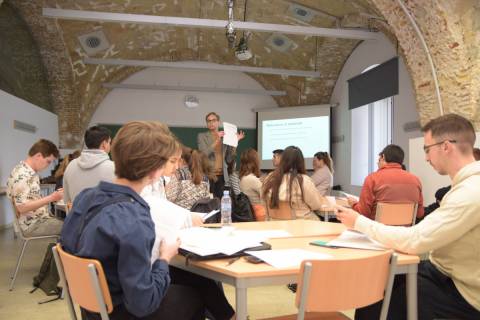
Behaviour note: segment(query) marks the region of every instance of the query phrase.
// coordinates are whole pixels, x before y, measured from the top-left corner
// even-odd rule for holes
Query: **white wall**
[[[277,107],[275,100],[270,96],[200,92],[167,91],[120,89],[113,89],[100,104],[91,120],[91,125],[99,123],[120,124],[133,120],[157,120],[171,126],[205,127],[205,115],[212,110],[221,116],[221,120],[233,123],[244,128],[256,128],[256,122],[255,113],[250,109],[261,107]],[[212,87],[221,88],[264,89],[260,84],[242,72],[226,71],[182,70],[174,70],[151,67],[135,73],[123,82],[133,84]],[[196,96],[201,104],[195,109],[189,109],[184,106],[184,97],[191,94]]]
[[[350,173],[351,169],[351,121],[350,112],[348,109],[348,87],[347,80],[359,74],[369,66],[382,63],[397,55],[394,47],[386,37],[382,37],[379,41],[364,41],[354,50],[344,66],[336,83],[331,99],[331,104],[338,103],[339,105],[333,109],[332,132],[333,137],[344,136],[344,141],[332,144],[332,151],[335,171],[334,178],[334,184],[338,184],[342,185],[343,189],[358,194],[360,191],[360,187],[351,186],[351,177]],[[408,142],[410,138],[421,136],[420,131],[408,133],[403,131],[403,124],[413,121],[418,121],[419,119],[416,107],[412,83],[404,62],[400,56],[399,63],[399,94],[394,97],[394,106],[393,143],[402,147],[405,152],[405,161],[408,168],[408,149]]]
[[[59,138],[58,129],[58,120],[56,115],[38,107],[28,102],[0,90],[0,150],[2,150],[2,155],[0,158],[0,186],[5,186],[9,175],[13,167],[20,161],[26,158],[31,145],[41,138],[47,139],[58,145]],[[6,196],[0,196],[0,227],[13,223],[13,215],[11,206]],[[31,133],[14,129],[12,124],[15,119],[36,126],[38,131]],[[47,174],[50,172],[48,168],[43,174]]]
[[[434,193],[440,188],[451,185],[451,181],[448,175],[443,176],[439,175],[425,159],[425,155],[423,151],[424,140],[421,136],[420,138],[409,139],[409,149],[411,150],[409,159],[410,163],[410,171],[414,174],[419,177],[422,183],[422,189],[425,207],[435,201]],[[480,148],[480,132],[476,132],[476,140],[475,147]]]

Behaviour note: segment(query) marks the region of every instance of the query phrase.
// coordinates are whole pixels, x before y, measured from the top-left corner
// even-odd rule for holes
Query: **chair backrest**
[[[12,206],[13,212],[14,210],[15,218],[17,219],[20,217],[20,213],[17,207],[16,202],[13,196],[12,197],[11,195],[10,200]]]
[[[268,217],[269,219],[278,220],[292,220],[296,219],[296,216],[294,210],[287,201],[279,201],[279,207],[277,208],[269,208],[268,203],[267,206],[267,211]]]
[[[266,210],[264,205],[260,204],[253,204],[252,207],[254,212],[255,220],[258,221],[265,221],[266,217]]]
[[[73,203],[69,201],[70,202],[67,202],[65,207],[66,211],[66,215],[67,214],[71,211],[73,204]]]
[[[20,213],[16,204],[16,202],[13,196],[12,195],[9,199],[14,213],[14,219],[13,223],[14,227],[14,231],[16,234],[20,234],[21,238],[24,239],[25,239],[24,234],[23,236],[23,231],[20,226],[19,220],[18,220],[20,217]]]
[[[103,268],[99,261],[93,259],[81,258],[70,254],[64,251],[59,243],[55,249],[60,259],[69,293],[73,301],[83,308],[93,312],[102,313],[102,309],[106,309],[108,313],[112,313],[113,307],[112,300]]]
[[[384,299],[385,308],[382,308],[382,314],[386,318],[386,313],[383,309],[387,311],[392,287],[396,262],[396,256],[392,255],[392,251],[382,251],[366,257],[347,259],[317,260],[307,260],[302,262],[298,283],[298,288],[296,298],[296,303],[299,308],[299,316],[305,312],[330,312],[363,307]]]
[[[417,212],[417,203],[410,202],[408,203],[394,203],[378,202],[376,208],[376,213],[375,220],[386,225],[401,226],[410,226],[414,224]]]

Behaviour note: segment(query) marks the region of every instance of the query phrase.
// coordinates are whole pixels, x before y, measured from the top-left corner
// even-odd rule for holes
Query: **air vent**
[[[420,122],[418,121],[414,121],[412,122],[408,122],[403,125],[403,128],[404,132],[408,132],[419,131],[421,128]]]
[[[294,44],[292,40],[289,39],[289,38],[282,34],[277,33],[273,33],[266,41],[269,46],[276,50],[281,52],[285,52],[289,50]]]
[[[33,125],[23,122],[22,121],[14,120],[13,124],[13,128],[19,130],[31,133],[35,133],[37,131],[37,127]]]
[[[296,18],[306,22],[310,22],[313,18],[315,14],[312,10],[306,7],[296,4],[291,4],[289,7],[288,12],[293,16]]]
[[[79,36],[78,35],[78,39],[84,51],[89,55],[93,55],[104,50],[108,49],[110,45],[105,34],[102,30],[98,30],[93,32]]]

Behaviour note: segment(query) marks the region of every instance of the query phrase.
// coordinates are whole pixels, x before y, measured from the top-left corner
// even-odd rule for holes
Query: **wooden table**
[[[265,263],[255,264],[248,263],[243,257],[231,265],[226,264],[231,259],[222,259],[206,261],[191,261],[186,265],[184,256],[176,256],[170,263],[176,267],[219,281],[235,286],[236,298],[236,318],[242,320],[247,319],[247,288],[252,287],[275,285],[280,285],[297,282],[299,267],[284,269],[277,269]],[[290,231],[294,237],[272,239],[268,240],[273,249],[300,248],[331,254],[336,258],[346,258],[354,256],[368,256],[373,251],[343,248],[333,249],[309,245],[312,240],[329,240],[334,238],[334,232],[341,232],[339,228],[330,223],[301,220],[293,220],[291,221],[281,221],[261,222],[234,224],[238,229],[251,230],[261,230],[274,229],[275,223],[292,223],[295,227],[285,227],[295,231]],[[396,274],[407,274],[407,294],[408,320],[417,320],[417,267],[420,260],[418,256],[399,254]],[[302,224],[307,228],[304,237],[298,230]],[[315,229],[320,233],[314,236]],[[309,228],[309,223],[316,227]]]

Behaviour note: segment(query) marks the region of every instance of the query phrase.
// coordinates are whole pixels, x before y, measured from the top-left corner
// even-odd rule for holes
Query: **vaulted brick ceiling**
[[[101,86],[103,82],[119,82],[140,69],[120,66],[85,65],[82,60],[87,56],[77,37],[98,30],[104,31],[110,47],[89,57],[166,61],[194,60],[225,64],[317,71],[322,75],[318,78],[249,74],[268,90],[285,90],[289,95],[275,98],[280,106],[328,103],[339,74],[345,62],[359,41],[344,39],[286,35],[293,43],[284,53],[270,46],[268,39],[272,34],[253,32],[248,43],[254,55],[249,61],[240,61],[234,57],[234,51],[228,48],[224,30],[183,28],[167,26],[151,26],[132,24],[71,21],[45,18],[40,14],[43,7],[109,12],[216,19],[227,20],[226,0],[87,0],[81,1],[59,0],[4,0],[13,7],[29,26],[45,64],[55,112],[60,116],[61,143],[66,146],[78,144],[81,134],[96,108],[109,91]],[[405,54],[408,67],[413,79],[419,109],[425,107],[428,112],[421,114],[422,121],[432,116],[436,103],[426,57],[411,26],[394,0],[249,0],[247,4],[246,21],[333,28],[337,27],[367,29],[379,29],[394,41],[399,37],[400,48]],[[456,0],[454,5],[446,0],[426,4],[419,0],[403,0],[416,17],[426,36],[426,40],[432,48],[438,43],[450,45],[457,42],[450,50],[434,51],[442,59],[452,59],[464,66],[479,66],[470,59],[479,53],[463,45],[468,39],[457,39],[455,32],[463,28],[457,24],[467,23],[477,15],[478,8],[469,11],[469,3],[473,6],[474,0]],[[293,14],[288,8],[295,3],[311,9],[314,13],[313,19],[307,23]],[[465,111],[473,115],[472,107],[478,104],[478,95],[470,92],[467,98],[463,97]],[[234,20],[243,20],[245,0],[235,0]],[[442,72],[445,81],[459,73]],[[457,87],[465,88],[465,84],[459,81]],[[426,10],[436,15],[425,15]],[[441,36],[442,43],[435,36]],[[237,41],[242,34],[238,32]],[[442,27],[443,33],[437,33]]]

